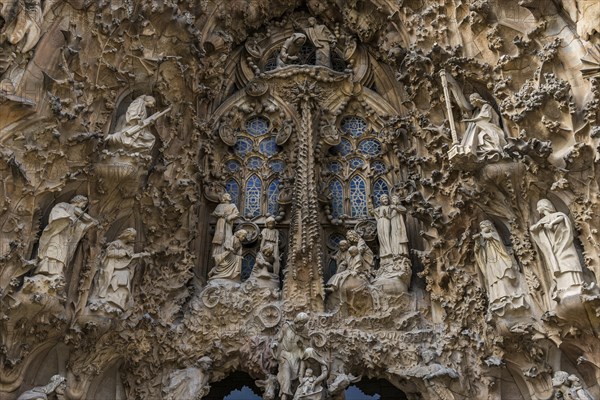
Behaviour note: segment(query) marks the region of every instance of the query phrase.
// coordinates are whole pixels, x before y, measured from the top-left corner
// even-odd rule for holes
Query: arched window
[[[239,208],[240,204],[239,203],[240,194],[239,185],[235,179],[229,179],[226,183],[226,191],[231,197],[233,205],[234,203]]]
[[[259,177],[253,174],[246,182],[245,199],[244,214],[246,217],[253,218],[259,216],[261,212],[262,183]]]
[[[245,120],[237,132],[237,139],[232,153],[224,162],[224,172],[227,178],[225,184],[226,190],[232,197],[233,202],[237,205],[244,217],[252,219],[269,215],[277,216],[279,212],[278,198],[280,190],[281,176],[285,172],[286,164],[279,154],[282,149],[277,144],[274,130],[269,119],[261,115],[254,115]]]
[[[344,194],[343,187],[341,183],[338,179],[334,179],[330,182],[329,189],[331,196],[331,213],[334,218],[340,218],[344,213],[344,204],[343,200],[344,198]]]
[[[366,185],[365,181],[361,176],[357,175],[352,178],[349,183],[350,189],[350,215],[353,218],[361,218],[367,216],[367,198]]]
[[[329,175],[328,187],[330,198],[330,218],[336,220],[343,216],[352,219],[359,219],[367,217],[367,198],[372,197],[375,206],[379,205],[381,195],[390,193],[389,183],[381,176],[388,172],[388,168],[380,158],[383,154],[383,146],[374,133],[365,119],[355,115],[348,115],[340,119],[339,126],[342,136],[339,143],[329,149],[324,166],[325,175]],[[344,199],[349,199],[346,203]]]
[[[277,201],[279,193],[280,178],[275,178],[271,183],[268,188],[267,207],[267,213],[272,216],[276,216],[278,213],[279,205]]]
[[[389,188],[387,183],[384,179],[380,178],[378,178],[373,185],[373,203],[375,207],[380,207],[381,203],[380,199],[383,194],[389,195]]]

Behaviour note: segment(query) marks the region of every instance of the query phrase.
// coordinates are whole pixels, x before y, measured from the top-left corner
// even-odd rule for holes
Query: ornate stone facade
[[[269,0],[225,1],[116,0],[112,1],[16,0],[0,3],[0,394],[3,399],[198,399],[215,397],[215,386],[237,373],[247,374],[266,399],[343,399],[346,388],[371,379],[385,379],[410,399],[600,399],[600,172],[600,8],[597,1]]]

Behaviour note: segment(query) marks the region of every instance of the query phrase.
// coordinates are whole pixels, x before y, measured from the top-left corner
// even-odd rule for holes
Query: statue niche
[[[69,265],[74,255],[78,245],[89,229],[99,223],[84,211],[89,201],[85,196],[77,195],[68,203],[64,202],[56,204],[52,209],[49,216],[48,224],[44,229],[40,238],[37,259],[37,264],[34,272],[34,276],[25,278],[24,290],[31,292],[36,283],[47,282],[50,286],[41,290],[52,289],[57,292],[65,286],[65,270]]]
[[[141,95],[132,101],[125,113],[123,122],[117,125],[116,129],[105,138],[106,147],[102,152],[100,161],[96,168],[100,176],[109,180],[120,180],[136,178],[143,170],[151,160],[151,151],[155,143],[156,139],[150,128],[159,118],[170,111],[171,107],[148,117],[147,108],[152,108],[157,104],[154,97],[147,95]]]

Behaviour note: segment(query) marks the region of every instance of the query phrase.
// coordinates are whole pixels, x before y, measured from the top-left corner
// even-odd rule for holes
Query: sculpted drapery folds
[[[78,196],[72,198],[70,203],[60,203],[53,207],[49,215],[48,224],[42,233],[39,243],[38,258],[36,273],[51,276],[64,276],[65,270],[73,256],[79,242],[90,228],[97,224],[97,221],[90,216],[84,211],[88,203],[88,199],[84,196]]]
[[[478,94],[474,93],[469,98],[470,102],[475,108],[472,118],[462,120],[468,123],[467,127],[462,139],[461,144],[467,152],[472,153],[479,158],[484,158],[496,160],[500,159],[506,142],[503,131],[500,126],[499,120],[499,116],[492,106]]]
[[[568,216],[561,212],[557,212],[553,204],[547,199],[538,200],[537,209],[541,219],[530,228],[532,238],[538,247],[541,253],[548,271],[551,275],[554,283],[554,290],[559,293],[573,287],[579,286],[583,283],[582,276],[582,267],[574,243],[574,236],[575,232],[572,224]]]
[[[148,122],[144,121],[148,118],[147,107],[154,107],[156,102],[153,96],[143,95],[134,99],[127,109],[125,116],[125,124],[116,132],[108,136],[106,139],[112,149],[122,149],[128,152],[137,153],[144,155],[150,152],[156,140],[154,136],[149,130],[147,126]]]
[[[475,242],[475,256],[478,266],[485,278],[488,290],[487,291],[490,305],[489,310],[503,316],[505,305],[511,305],[514,309],[524,305],[524,296],[519,287],[518,274],[519,276],[518,268],[514,259],[504,245],[497,231],[492,222],[488,220],[485,220],[480,223],[481,232],[474,236]]]
[[[215,233],[212,240],[213,247],[212,249],[213,255],[220,253],[223,247],[233,235],[233,223],[239,216],[239,212],[236,205],[231,203],[232,198],[230,194],[224,193],[221,198],[221,202],[215,209],[212,215],[218,219],[215,228]]]
[[[107,245],[97,280],[96,295],[98,300],[117,307],[120,311],[124,311],[131,294],[131,284],[134,272],[134,261],[150,255],[148,252],[135,253],[133,246],[135,242],[137,231],[131,227],[121,232],[117,239]]]
[[[227,239],[220,252],[214,254],[215,267],[209,272],[209,280],[223,279],[235,282],[239,282],[240,280],[242,263],[242,242],[247,237],[247,230],[240,229]]]
[[[282,326],[276,340],[273,344],[274,357],[278,360],[279,364],[277,376],[280,387],[280,391],[279,395],[282,400],[290,400],[293,398],[299,377],[302,358],[305,348],[308,347],[308,340],[305,326],[309,318],[308,314],[304,313],[298,313],[293,321],[285,322]]]

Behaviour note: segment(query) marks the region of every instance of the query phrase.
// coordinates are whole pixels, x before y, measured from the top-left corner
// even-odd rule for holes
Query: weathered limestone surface
[[[216,384],[236,372],[248,374],[267,399],[343,399],[345,388],[367,378],[384,378],[412,399],[600,399],[600,26],[600,5],[594,0],[404,0],[260,0],[244,1],[100,0],[15,0],[0,2],[0,398],[5,399],[198,399],[208,397]]]

